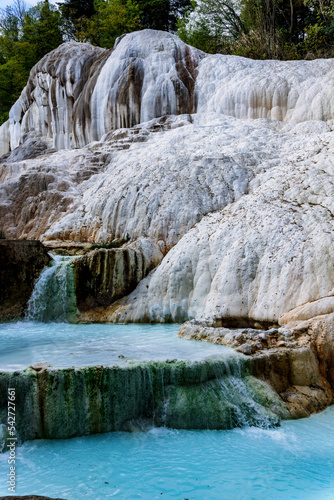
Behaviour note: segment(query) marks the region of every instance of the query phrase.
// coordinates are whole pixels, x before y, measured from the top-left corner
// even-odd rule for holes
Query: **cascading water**
[[[232,375],[236,362],[235,356],[204,359],[199,362],[172,361],[158,362],[123,362],[119,365],[61,368],[48,367],[37,374],[30,369],[19,372],[0,372],[0,416],[5,413],[6,406],[1,406],[2,401],[7,402],[5,398],[7,387],[16,387],[16,397],[20,404],[18,410],[22,416],[16,431],[22,441],[38,438],[59,439],[83,435],[124,430],[129,431],[150,426],[180,429],[206,429],[225,430],[237,427],[255,426],[267,429],[279,425],[280,419],[288,416],[284,405],[277,394],[266,383],[247,375],[247,359],[241,358],[241,376]],[[25,401],[29,401],[29,407],[25,407]]]
[[[264,428],[269,428],[278,424],[279,420],[276,415],[269,408],[265,408],[265,394],[270,394],[267,384],[262,383],[251,376],[247,375],[246,362],[242,357],[231,358],[231,362],[225,364],[226,376],[221,376],[219,364],[216,370],[217,374],[217,383],[220,396],[226,403],[228,407],[229,428],[252,426]]]
[[[6,342],[6,350],[0,350],[0,423],[7,407],[6,387],[16,387],[16,396],[22,407],[17,406],[22,417],[17,429],[22,441],[38,437],[49,438],[65,438],[87,434],[134,429],[147,426],[166,427],[180,429],[230,429],[236,427],[254,426],[266,428],[278,425],[281,418],[290,418],[285,405],[268,384],[251,376],[249,359],[227,347],[183,339],[177,336],[179,325],[131,325],[50,323],[46,325],[36,322],[23,322],[15,325],[8,323],[0,327],[0,346]],[[49,363],[49,367],[37,374],[26,367],[43,362]],[[47,307],[38,309],[40,316],[46,315]],[[26,400],[30,401],[28,410],[24,405]],[[49,294],[53,286],[45,286]]]
[[[34,289],[27,308],[26,319],[30,321],[49,322],[55,322],[74,321],[77,311],[76,307],[74,277],[73,268],[71,263],[73,256],[66,256],[52,255],[51,266],[44,269],[35,284]]]
[[[72,262],[73,257],[55,256],[50,267],[44,269],[37,281],[28,305],[26,318],[30,323],[22,323],[23,357],[29,355],[25,362],[22,358],[21,382],[17,387],[17,398],[23,401],[29,396],[31,412],[21,411],[25,416],[18,431],[22,441],[38,437],[51,438],[64,438],[91,433],[127,430],[138,427],[138,422],[180,429],[230,429],[235,427],[254,426],[267,428],[278,425],[281,418],[286,417],[286,408],[268,385],[250,376],[248,358],[224,346],[216,346],[177,338],[177,328],[171,336],[166,326],[149,326],[146,334],[134,334],[136,326],[114,326],[114,335],[111,325],[99,326],[85,325],[52,325],[52,322],[73,322],[76,314],[75,286]],[[13,336],[13,361],[7,349],[5,359],[10,369],[19,367],[18,331]],[[23,369],[31,364],[47,361],[51,366],[37,375]],[[8,372],[0,373],[0,387],[14,386]],[[149,334],[151,328],[158,330],[156,334]],[[47,327],[37,322],[50,323]],[[0,400],[6,401],[6,397],[0,395]],[[30,339],[31,349],[26,349]],[[2,378],[8,382],[1,385]],[[8,331],[5,339],[8,345]],[[19,394],[19,385],[23,392]]]
[[[231,429],[237,427],[255,426],[262,428],[268,428],[279,425],[280,419],[288,416],[283,404],[267,384],[249,375],[248,361],[245,357],[233,354],[219,359],[209,358],[199,366],[195,363],[188,366],[183,375],[184,379],[177,384],[168,385],[164,389],[165,395],[160,413],[162,417],[162,423],[167,427],[191,429]],[[158,417],[157,421],[161,425]]]

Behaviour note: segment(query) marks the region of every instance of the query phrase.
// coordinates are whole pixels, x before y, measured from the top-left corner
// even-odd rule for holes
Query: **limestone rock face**
[[[39,237],[45,240],[65,240],[105,242],[113,238],[126,238],[128,234],[132,239],[148,236],[158,242],[165,254],[197,222],[207,213],[218,209],[239,198],[247,191],[249,182],[254,176],[254,157],[251,151],[234,152],[233,145],[235,138],[232,130],[228,127],[223,145],[220,134],[226,123],[208,125],[207,121],[191,123],[192,119],[188,114],[182,116],[155,120],[129,130],[121,129],[113,134],[104,142],[80,150],[62,151],[33,160],[5,163],[1,166],[0,209],[6,233],[14,237]]]
[[[105,56],[106,51],[87,44],[80,44],[73,41],[62,45],[42,58],[31,71],[28,82],[19,99],[10,110],[9,125],[4,124],[0,129],[0,144],[3,148],[0,153],[4,154],[8,151],[4,150],[6,143],[10,145],[10,149],[13,150],[28,138],[41,136],[53,138],[54,146],[58,149],[71,147],[73,124],[73,106],[79,95],[91,69],[100,58]]]
[[[334,315],[330,314],[308,321],[290,323],[283,327],[277,329],[273,328],[266,331],[247,328],[230,330],[224,327],[214,326],[208,322],[188,321],[181,326],[178,335],[184,338],[221,344],[233,347],[247,356],[249,360],[252,375],[270,384],[287,406],[292,418],[302,418],[316,412],[322,411],[334,401],[334,368],[333,331]]]
[[[106,306],[120,298],[130,293],[147,274],[158,265],[163,256],[158,246],[152,241],[148,239],[142,239],[124,247],[115,249],[97,249],[82,257],[77,258],[73,262],[76,280],[76,292],[77,306],[80,312],[96,307]]]
[[[320,363],[321,374],[327,379],[334,389],[334,327],[333,329],[334,321],[334,314],[323,315],[308,322],[307,329],[311,337],[311,344],[316,356]]]
[[[135,125],[163,115],[203,112],[216,112],[244,119],[266,118],[297,124],[305,121],[320,120],[333,127],[334,104],[331,97],[334,65],[332,60],[279,62],[275,61],[255,61],[233,56],[207,55],[185,44],[175,35],[158,31],[146,30],[120,37],[111,51],[73,42],[65,43],[44,57],[32,70],[27,85],[20,98],[11,109],[9,121],[0,128],[0,154],[4,154],[13,149],[30,137],[45,136],[52,138],[55,149],[81,147],[95,140],[99,140],[111,130]]]
[[[44,239],[68,239],[77,240],[82,238],[99,241],[106,241],[112,233],[116,238],[124,238],[128,234],[132,239],[147,236],[161,242],[165,252],[175,245],[186,232],[207,213],[218,209],[238,198],[247,191],[249,182],[254,176],[252,154],[235,154],[232,150],[233,136],[226,135],[225,145],[220,145],[219,127],[198,123],[187,116],[179,116],[165,125],[174,127],[164,133],[154,133],[153,129],[159,125],[155,121],[146,127],[140,126],[134,129],[135,134],[134,143],[130,148],[114,153],[107,168],[97,177],[93,177],[86,181],[78,207],[74,211],[51,226],[45,234]],[[94,146],[93,150],[104,152],[108,146],[107,142],[100,147]]]
[[[321,120],[333,127],[334,103],[330,92],[333,87],[334,63],[333,59],[310,61],[258,61],[234,56],[214,55],[205,58],[201,63],[196,84],[198,91],[198,111],[213,111],[243,119],[253,119],[266,118],[295,124],[312,120]]]
[[[130,295],[105,308],[102,318],[109,321],[181,321],[193,318],[225,322],[225,326],[277,324],[290,310],[305,319],[331,310],[334,291],[333,241],[334,189],[333,83],[334,60],[280,62],[276,61],[253,61],[231,56],[208,56],[186,45],[173,35],[149,30],[123,36],[110,51],[75,43],[65,44],[43,58],[32,71],[27,87],[11,111],[9,121],[0,128],[0,145],[7,154],[0,164],[0,216],[5,233],[12,238],[38,238],[44,241],[105,243],[130,237],[131,242],[149,238],[164,256],[159,266],[141,281]]]
[[[0,300],[0,320],[6,320],[21,317],[26,307],[33,289],[34,282],[44,267],[49,264],[51,259],[47,252],[47,249],[38,241],[24,241],[0,240],[0,285],[1,289]]]
[[[280,150],[281,159],[274,165],[274,159],[267,159],[264,169],[249,183],[249,193],[222,210],[206,216],[186,234],[170,252],[153,275],[122,303],[118,316],[114,312],[111,319],[127,321],[140,321],[143,313],[154,321],[182,321],[193,318],[200,319],[238,318],[277,322],[282,315],[297,306],[332,295],[334,275],[333,258],[333,203],[332,148],[322,147],[320,152],[309,137],[307,145],[304,138],[298,137],[304,144],[304,152],[285,154]],[[284,135],[284,141],[278,143],[289,149],[289,137]],[[266,144],[267,156],[270,150],[270,141]],[[277,135],[277,144],[282,138]]]
[[[199,51],[186,45],[175,35],[149,30],[145,30],[139,33],[132,33],[118,39],[113,50],[107,50],[75,42],[67,42],[42,58],[32,70],[26,87],[10,112],[9,122],[0,128],[0,154],[5,154],[9,149],[13,150],[29,137],[42,136],[52,137],[55,149],[59,149],[82,146],[94,140],[98,140],[110,130],[134,125],[167,114],[177,114],[195,112],[195,80],[198,64],[202,55]]]
[[[144,420],[152,425],[184,429],[228,429],[245,425],[257,425],[265,428],[276,426],[282,418],[289,418],[286,406],[269,386],[249,375],[247,360],[240,355],[229,358],[206,359],[201,362],[188,362],[173,360],[157,362],[146,362],[77,368],[55,368],[51,367],[38,371],[30,369],[13,372],[0,372],[0,424],[4,421],[7,387],[15,387],[18,403],[17,432],[22,441],[39,438],[58,439],[90,434],[134,429],[139,420]]]

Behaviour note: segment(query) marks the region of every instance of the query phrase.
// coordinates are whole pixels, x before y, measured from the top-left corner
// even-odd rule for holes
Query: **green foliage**
[[[61,27],[61,21],[60,12],[53,5],[49,5],[48,1],[41,1],[34,7],[28,10],[24,18],[22,40],[31,44],[34,48],[36,62],[49,52],[60,45],[63,41],[63,37]]]
[[[67,250],[61,249],[54,249],[53,251],[56,255],[67,256],[71,255]]]
[[[141,19],[141,25],[146,28],[154,29],[158,29],[166,31],[170,30],[169,29],[169,18],[170,4],[169,0],[140,0],[139,3],[142,12]]]
[[[230,53],[231,49],[231,43],[239,38],[242,34],[246,33],[246,27],[239,13],[239,7],[230,0],[216,0],[214,3],[209,0],[200,0],[199,2],[191,1],[191,8],[187,8],[184,18],[178,22],[178,29],[177,34],[182,40],[206,52],[213,53],[219,52],[224,53]]]
[[[0,124],[8,119],[8,112],[11,107],[19,97],[21,92],[27,81],[31,67],[35,62],[35,50],[29,43],[23,42],[15,42],[5,37],[0,37]]]
[[[146,28],[175,31],[184,42],[210,53],[233,54],[258,59],[288,59],[326,57],[334,57],[334,0],[140,0],[66,0],[57,7],[44,0],[27,10],[23,0],[14,0],[4,9],[0,9],[0,124],[8,119],[9,110],[18,98],[28,78],[30,70],[38,60],[65,40],[75,39],[108,48],[113,46],[116,38],[125,33]]]
[[[213,53],[220,52],[222,39],[212,32],[207,22],[201,17],[194,23],[190,23],[190,19],[191,13],[197,6],[196,2],[191,2],[191,8],[186,8],[184,19],[179,19],[177,25],[178,30],[177,33],[181,40],[190,45],[198,48],[207,53]]]
[[[93,44],[107,48],[113,47],[116,38],[124,34],[140,29],[140,18],[141,12],[138,4],[131,0],[98,0],[96,3],[96,14],[90,19],[80,19],[80,28],[76,33],[76,38],[81,41],[89,42]]]
[[[12,41],[18,41],[20,34],[24,21],[24,17],[26,10],[25,3],[21,0],[14,0],[13,4],[4,8],[6,9],[1,9],[0,20],[0,27],[2,35]]]
[[[75,40],[89,42],[102,47],[109,48],[113,46],[116,38],[124,34],[145,28],[169,31],[175,30],[177,23],[178,17],[184,15],[186,7],[191,0],[96,0],[94,4],[95,12],[92,16],[83,16],[72,20],[73,25],[75,25]]]
[[[210,0],[198,0],[198,2],[193,2],[183,18],[178,24],[178,34],[182,40],[195,46],[207,52],[217,52],[233,54],[258,59],[290,59],[320,57],[329,57],[334,55],[334,0],[218,0],[214,2]]]
[[[55,6],[50,6],[47,1],[39,2],[36,6],[26,10],[22,0],[15,0],[12,5],[2,10],[0,16],[0,124],[7,120],[9,111],[12,106],[19,97],[22,90],[26,84],[31,68],[38,62],[40,58],[63,42],[62,27],[62,20],[59,12]]]
[[[146,28],[174,32],[176,29],[178,20],[184,16],[187,8],[190,4],[192,0],[138,0],[138,2],[141,12],[140,24],[142,28]]]
[[[85,28],[87,24],[87,20],[91,19],[96,13],[96,10],[94,4],[94,0],[66,0],[61,4],[59,4],[59,10],[61,15],[63,26],[63,31],[68,39],[75,39],[80,42],[81,35],[81,31]],[[78,32],[80,35],[78,38]]]
[[[7,237],[5,233],[1,228],[0,230],[0,239],[7,239]]]
[[[64,18],[71,19],[74,23],[74,21],[83,17],[86,18],[90,18],[96,13],[95,4],[94,0],[65,0],[60,6],[61,13]]]

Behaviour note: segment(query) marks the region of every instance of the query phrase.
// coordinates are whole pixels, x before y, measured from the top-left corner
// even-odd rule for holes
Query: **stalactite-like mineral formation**
[[[294,61],[255,61],[233,56],[207,55],[181,42],[176,36],[158,31],[145,30],[121,37],[110,51],[72,42],[64,44],[43,58],[32,70],[26,87],[10,112],[10,118],[0,129],[0,207],[1,229],[11,238],[37,238],[49,245],[99,244],[102,248],[114,241],[127,242],[120,249],[101,248],[75,262],[79,317],[82,321],[141,322],[181,322],[194,319],[216,327],[274,328],[289,324],[296,339],[305,326],[296,324],[325,314],[326,329],[333,324],[334,298],[334,101],[333,94],[334,60]],[[329,359],[317,335],[307,326],[304,341],[320,364],[324,359],[330,372],[334,361]],[[259,340],[236,346],[251,356],[266,346]],[[280,338],[273,349],[298,349],[303,347]],[[326,403],[332,400],[331,389],[325,385]]]

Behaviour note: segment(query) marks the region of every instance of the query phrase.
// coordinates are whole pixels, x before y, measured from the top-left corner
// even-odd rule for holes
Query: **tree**
[[[94,5],[95,7],[95,14],[90,17],[84,17],[76,18],[73,22],[75,26],[74,36],[77,41],[88,41],[96,45],[104,47],[111,47],[117,37],[125,33],[146,28],[168,31],[175,31],[178,17],[184,15],[185,9],[191,0],[96,0]]]
[[[20,36],[24,21],[24,17],[26,12],[26,5],[23,0],[14,0],[12,5],[0,10],[0,28],[2,35],[13,41],[18,41]]]
[[[213,52],[222,51],[222,46],[234,41],[246,32],[246,27],[240,15],[241,6],[231,0],[216,0],[214,3],[209,0],[198,0],[200,1],[191,3],[191,9],[187,9],[185,16],[178,24],[178,34],[182,40],[208,52]]]
[[[141,22],[142,27],[145,28],[167,31],[176,31],[178,19],[182,18],[185,14],[186,8],[190,5],[191,1],[189,0],[137,0],[142,11]]]
[[[63,29],[68,39],[76,39],[78,35],[83,29],[87,27],[87,20],[89,20],[97,13],[94,0],[65,0],[63,4],[58,4],[61,15],[63,22]]]
[[[0,14],[0,124],[8,118],[8,113],[11,107],[19,97],[22,90],[27,82],[31,68],[47,53],[58,46],[63,40],[61,29],[61,21],[60,14],[54,6],[50,6],[47,1],[39,2],[36,7],[26,10],[23,0],[15,0],[12,6],[2,10]]]
[[[218,0],[214,2],[210,0],[200,0],[192,4],[193,10],[188,10],[179,25],[178,34],[182,40],[208,52],[219,52],[239,55],[260,59],[293,59],[307,56],[312,58],[315,53],[318,57],[329,56],[334,53],[334,0],[239,0]]]
[[[60,45],[63,41],[63,36],[61,26],[61,18],[60,13],[57,8],[49,4],[48,0],[45,0],[28,10],[24,18],[22,42],[23,41],[30,43],[35,47],[35,62],[36,62],[49,52]]]
[[[125,33],[131,32],[141,28],[140,23],[140,18],[141,12],[138,4],[131,0],[99,0],[96,4],[96,14],[90,19],[82,20],[81,30],[76,33],[76,38],[80,41],[90,42],[92,44],[107,48],[113,47],[116,38]]]

